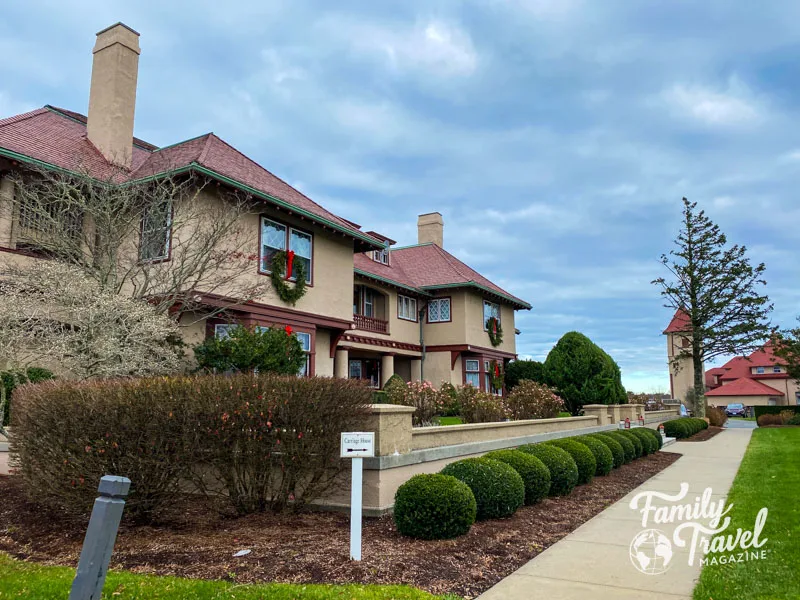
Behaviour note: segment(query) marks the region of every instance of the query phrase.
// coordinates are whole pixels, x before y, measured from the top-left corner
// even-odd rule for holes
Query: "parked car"
[[[746,417],[746,410],[743,404],[739,403],[728,404],[725,410],[727,416],[732,417]]]

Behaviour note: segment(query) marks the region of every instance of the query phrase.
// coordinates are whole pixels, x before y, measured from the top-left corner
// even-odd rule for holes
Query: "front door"
[[[379,388],[381,380],[380,373],[381,361],[378,359],[349,359],[349,378],[367,381],[370,387]]]

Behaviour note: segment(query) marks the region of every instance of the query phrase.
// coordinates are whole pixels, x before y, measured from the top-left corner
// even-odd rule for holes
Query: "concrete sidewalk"
[[[693,504],[706,487],[712,488],[712,501],[724,499],[728,493],[752,434],[751,429],[730,429],[705,442],[681,442],[668,447],[663,451],[683,454],[682,458],[613,505],[549,548],[480,596],[480,600],[529,600],[543,598],[550,600],[624,600],[633,599],[664,600],[690,599],[701,569],[700,557],[696,557],[692,566],[688,564],[689,550],[672,545],[673,556],[667,572],[659,574],[644,574],[632,565],[630,553],[631,541],[644,529],[658,529],[671,540],[675,527],[681,523],[655,524],[651,518],[644,528],[641,513],[630,508],[629,503],[636,494],[645,491],[656,491],[674,496],[679,493],[682,482],[689,484],[689,492],[679,505]],[[653,506],[673,506],[669,502],[654,499]]]

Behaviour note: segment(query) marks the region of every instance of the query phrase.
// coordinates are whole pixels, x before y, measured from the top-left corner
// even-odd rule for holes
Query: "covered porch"
[[[411,345],[385,341],[379,345],[373,340],[355,335],[347,335],[333,348],[334,368],[334,376],[340,378],[359,379],[376,389],[382,389],[392,375],[397,374],[405,381],[421,380],[422,368],[421,353],[415,348],[404,348]]]

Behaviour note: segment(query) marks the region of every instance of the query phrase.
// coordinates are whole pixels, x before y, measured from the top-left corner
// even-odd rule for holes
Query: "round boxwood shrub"
[[[439,474],[421,474],[413,477],[399,487],[395,496],[394,519],[397,529],[402,535],[422,539],[447,539],[466,534],[476,519],[477,506],[475,498],[471,490],[466,484],[451,476]]]
[[[620,433],[619,430],[613,430],[606,433],[608,435],[614,438],[622,447],[624,452],[625,464],[629,463],[636,458],[636,450],[632,442],[625,436]]]
[[[612,453],[608,446],[601,441],[587,435],[574,437],[574,439],[589,448],[595,459],[596,465],[595,476],[605,476],[611,471],[614,465],[614,461]]]
[[[645,453],[644,454],[644,449],[642,444],[638,437],[631,432],[631,430],[626,430],[622,429],[624,430],[619,430],[619,434],[624,436],[633,444],[636,454],[636,458],[642,457]]]
[[[648,455],[653,453],[658,449],[657,444],[650,433],[647,433],[651,430],[641,427],[639,428],[630,429],[630,433],[637,437],[643,448],[644,455]]]
[[[663,440],[661,435],[659,431],[657,430],[645,427],[640,429],[650,435],[653,440],[654,440],[656,451],[660,450],[663,444]]]
[[[578,471],[578,485],[588,483],[593,479],[597,467],[595,458],[590,449],[585,445],[571,438],[563,438],[546,442],[560,448],[568,452],[575,461]]]
[[[519,450],[537,457],[543,462],[550,472],[551,487],[549,492],[549,496],[561,496],[569,494],[578,483],[578,468],[575,461],[569,453],[562,449],[552,445],[542,444],[530,444],[519,447]]]
[[[500,450],[487,453],[484,457],[506,463],[519,473],[525,485],[525,505],[531,505],[539,502],[548,495],[551,483],[549,470],[541,460],[534,456],[517,450],[511,449],[507,450]]]
[[[614,468],[618,468],[624,464],[625,464],[625,454],[622,446],[614,437],[601,433],[597,433],[589,436],[602,442],[609,450],[612,454]]]
[[[664,425],[665,434],[669,437],[673,437],[677,439],[685,439],[700,430],[696,429],[697,425],[693,423],[691,418],[681,418],[665,422]]]
[[[508,464],[488,458],[479,457],[461,460],[448,465],[440,472],[445,475],[450,475],[463,482],[471,489],[477,504],[477,512],[476,519],[481,520],[510,517],[525,501],[525,487],[521,476]]]

